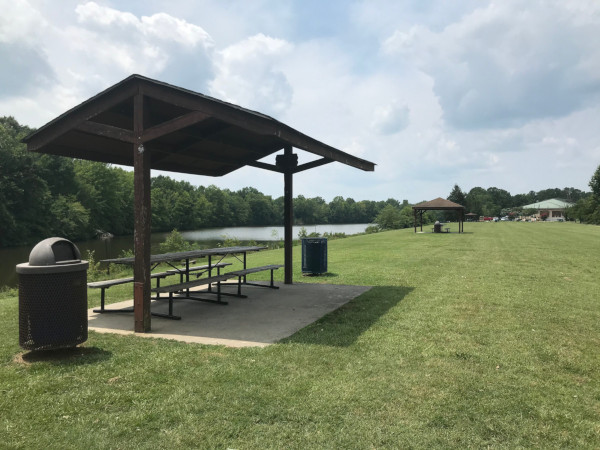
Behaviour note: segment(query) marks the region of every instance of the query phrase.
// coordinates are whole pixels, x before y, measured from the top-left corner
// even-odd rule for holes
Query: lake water
[[[215,247],[226,239],[239,239],[243,245],[253,241],[264,244],[274,241],[284,240],[284,227],[272,227],[244,227],[214,228],[181,232],[184,239],[199,244],[205,248]],[[79,242],[75,242],[84,258],[88,251],[94,251],[96,260],[120,257],[121,252],[133,249],[133,236],[123,236],[104,240],[98,239]],[[27,262],[29,258],[29,254],[34,245],[20,247],[0,248],[0,286],[16,286],[18,281],[15,266],[20,263]],[[308,234],[315,232],[321,234],[326,233],[343,233],[350,235],[364,232],[368,224],[341,224],[339,225],[314,225],[304,226]],[[164,241],[168,233],[153,233],[151,237],[151,250],[152,254],[159,253],[159,244]],[[293,235],[296,240],[302,226],[293,226]]]

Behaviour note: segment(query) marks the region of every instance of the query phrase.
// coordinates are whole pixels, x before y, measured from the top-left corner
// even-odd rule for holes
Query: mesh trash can
[[[88,332],[87,307],[87,277],[88,261],[82,261],[79,250],[72,242],[61,238],[49,238],[37,244],[30,253],[29,262],[17,265],[19,296],[19,343],[22,348],[28,350],[46,350],[73,347],[87,340]]]
[[[327,272],[327,238],[302,238],[302,272],[309,274],[321,274]]]

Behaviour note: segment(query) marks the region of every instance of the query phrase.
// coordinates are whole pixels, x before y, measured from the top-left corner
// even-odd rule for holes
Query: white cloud
[[[0,24],[0,51],[10,70],[0,70],[0,107],[18,117],[32,117],[24,123],[38,126],[134,72],[194,90],[205,91],[207,83],[213,76],[214,41],[202,27],[164,13],[139,16],[92,2],[77,4],[73,10],[73,19],[65,25],[47,21],[39,3],[31,3],[21,0],[10,4],[9,15],[2,16]],[[40,106],[29,110],[36,100]]]
[[[444,111],[445,120],[452,126],[468,129],[487,128],[521,125],[532,119],[564,116],[582,107],[597,101],[600,97],[600,48],[594,44],[600,24],[600,4],[578,3],[579,8],[574,8],[571,2],[529,2],[526,9],[519,1],[504,1],[479,8],[439,32],[417,25],[407,31],[398,30],[383,43],[386,52],[408,57],[435,80],[435,92]]]
[[[27,0],[15,0],[8,2],[2,2],[2,13],[0,16],[0,42],[20,42],[25,45],[34,45],[43,34],[48,25],[42,14],[30,5]]]
[[[75,8],[79,26],[69,30],[73,47],[79,58],[88,60],[91,65],[105,73],[120,72],[124,77],[132,73],[138,73],[154,77],[160,76],[164,81],[182,84],[191,89],[203,89],[212,74],[212,53],[214,44],[208,33],[201,27],[163,13],[138,18],[133,14],[102,6],[91,1]],[[96,49],[90,54],[85,51],[86,47]]]
[[[289,55],[293,49],[292,45],[284,40],[272,38],[263,34],[258,34],[228,47],[218,53],[216,65],[217,69],[215,78],[210,82],[210,91],[213,96],[272,115],[279,115],[289,107],[293,96],[293,89],[284,73],[280,70],[281,60]]]
[[[384,134],[394,134],[404,130],[409,125],[410,117],[410,109],[406,104],[401,105],[394,101],[389,105],[377,107],[375,111],[372,126],[377,133]]]
[[[290,2],[189,0],[174,2],[148,1],[0,0],[0,55],[4,64],[0,68],[0,115],[13,115],[24,124],[36,127],[135,72],[264,112],[323,142],[376,163],[375,173],[365,173],[335,162],[300,174],[295,179],[295,193],[330,199],[337,195],[359,199],[405,198],[416,202],[446,195],[456,182],[463,188],[496,186],[516,193],[567,185],[587,190],[587,182],[600,161],[599,109],[600,85],[600,3],[584,1],[495,2],[488,0],[401,2],[389,0],[361,0],[310,7]],[[247,168],[222,178],[193,177],[192,182],[237,189],[250,184],[270,195],[282,194],[281,175]],[[305,27],[303,19],[318,14],[319,19]],[[302,163],[315,157],[298,150]]]
[[[3,5],[0,17],[0,54],[4,70],[0,70],[0,99],[34,94],[48,88],[55,79],[55,75],[38,43],[43,37],[48,25],[42,15],[28,4],[26,0],[17,0]]]

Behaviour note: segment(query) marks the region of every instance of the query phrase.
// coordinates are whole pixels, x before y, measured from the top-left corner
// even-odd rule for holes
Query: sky
[[[294,176],[294,196],[321,197],[330,202],[336,195],[361,200],[405,199],[412,203],[448,196],[456,183],[465,193],[475,186],[504,188],[513,195],[557,187],[572,187],[589,192],[589,180],[600,163],[600,2],[596,0],[459,0],[326,0],[114,0],[0,0],[0,116],[13,116],[23,125],[38,127],[133,73],[139,74],[259,111],[327,144],[376,164],[375,172],[366,172],[335,162]],[[156,172],[195,184],[237,190],[249,185],[274,198],[283,195],[283,175],[248,167],[219,178]],[[301,164],[316,157],[298,149]]]

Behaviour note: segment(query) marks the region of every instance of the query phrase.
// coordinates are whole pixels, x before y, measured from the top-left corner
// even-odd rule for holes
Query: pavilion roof
[[[557,199],[550,199],[546,200],[527,205],[521,207],[524,209],[564,209],[573,206],[573,203],[567,202],[563,200]]]
[[[425,210],[449,210],[464,209],[464,206],[458,204],[454,202],[439,197],[435,199],[427,202],[423,202],[413,206],[412,209]]]
[[[258,160],[287,147],[296,147],[321,158],[295,167],[293,173],[336,161],[366,171],[373,171],[375,164],[332,147],[306,135],[266,115],[195,92],[137,75],[132,75],[68,111],[32,133],[23,140],[30,151],[129,166],[134,166],[134,145],[140,145],[151,152],[151,169],[220,177],[247,165],[282,172],[284,168]],[[141,135],[134,134],[134,128],[140,129],[134,116],[134,98],[141,94],[142,120]]]

